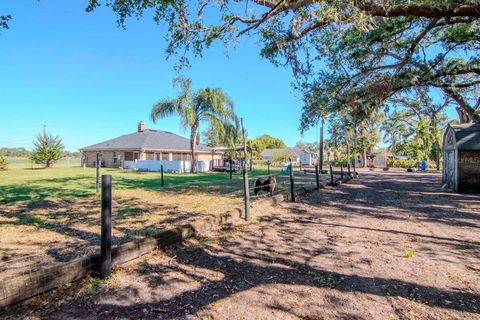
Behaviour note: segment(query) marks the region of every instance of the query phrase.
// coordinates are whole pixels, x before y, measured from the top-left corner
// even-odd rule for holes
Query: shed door
[[[480,193],[480,150],[458,150],[457,185],[457,191],[461,192],[465,192]]]
[[[444,182],[449,190],[454,190],[455,188],[455,151],[447,151],[445,155],[445,173]]]

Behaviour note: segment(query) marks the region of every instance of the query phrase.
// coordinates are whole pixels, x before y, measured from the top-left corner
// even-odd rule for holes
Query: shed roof
[[[460,150],[480,150],[480,123],[466,123],[468,124],[450,125],[451,129],[453,130],[455,134],[456,148]]]
[[[81,149],[84,151],[121,150],[158,150],[181,151],[186,151],[190,150],[190,140],[176,134],[166,131],[146,129],[143,131],[137,132],[120,136],[116,138],[109,140],[83,148]],[[211,152],[212,150],[207,146],[203,144],[199,144],[196,148],[197,152]]]

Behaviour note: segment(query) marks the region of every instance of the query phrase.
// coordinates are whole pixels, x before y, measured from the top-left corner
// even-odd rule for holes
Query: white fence
[[[191,165],[191,161],[185,161],[151,160],[137,160],[135,161],[124,161],[123,166],[124,169],[129,169],[143,171],[160,171],[162,164],[164,172],[186,173],[190,172]],[[210,161],[206,160],[197,160],[197,172],[206,172],[210,170]]]

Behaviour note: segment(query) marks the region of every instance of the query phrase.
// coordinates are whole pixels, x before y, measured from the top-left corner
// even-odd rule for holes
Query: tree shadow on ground
[[[42,267],[58,262],[66,262],[83,255],[99,251],[100,237],[100,200],[96,197],[84,197],[73,200],[48,200],[28,202],[21,205],[5,205],[0,213],[0,230],[5,233],[1,235],[5,242],[0,250],[0,278],[10,277],[18,273],[35,271]],[[112,244],[119,245],[143,237],[155,234],[163,229],[186,222],[203,215],[195,212],[185,212],[175,205],[166,205],[159,203],[146,203],[141,199],[132,197],[115,199],[113,204],[115,208],[112,215],[113,229]]]
[[[480,243],[476,241],[464,241],[446,236],[427,235],[422,233],[328,222],[334,215],[325,211],[306,210],[300,207],[286,215],[267,215],[259,217],[259,224],[244,228],[233,237],[223,236],[185,247],[177,246],[167,250],[168,259],[160,262],[145,260],[137,264],[133,273],[148,285],[148,295],[154,299],[145,303],[145,289],[140,295],[138,286],[127,285],[114,297],[118,304],[103,300],[95,306],[93,312],[97,313],[108,312],[109,317],[126,316],[134,317],[145,310],[153,310],[144,317],[151,318],[183,318],[191,314],[208,315],[208,307],[227,299],[237,299],[243,293],[253,295],[259,290],[267,290],[265,294],[272,294],[272,286],[280,288],[275,291],[297,295],[306,293],[295,287],[320,288],[325,297],[319,305],[310,304],[306,310],[288,307],[279,300],[263,302],[263,307],[301,318],[310,319],[322,318],[321,310],[337,310],[336,316],[354,319],[362,319],[355,311],[338,310],[338,293],[349,294],[354,293],[389,299],[399,297],[408,301],[430,307],[457,312],[479,313],[480,296],[478,292],[457,288],[444,288],[414,281],[385,275],[364,275],[360,272],[365,265],[371,264],[371,259],[367,257],[351,260],[343,259],[359,255],[354,251],[346,251],[339,247],[342,240],[341,228],[355,229],[365,235],[369,232],[378,232],[400,237],[405,236],[421,239],[423,245],[428,245],[433,250],[442,249],[455,259],[463,260],[467,258],[479,260]],[[362,211],[354,212],[352,208],[340,206],[341,213],[356,216],[365,215],[366,219],[386,220],[384,216],[370,215]],[[324,201],[338,200],[338,195],[347,192],[334,189],[320,195]],[[384,240],[384,244],[392,250],[398,250],[398,238]],[[171,297],[160,293],[180,287],[184,288]],[[434,263],[443,264],[442,258],[433,254],[430,258]],[[346,272],[343,265],[347,260],[354,273]],[[220,275],[214,278],[205,276],[210,271]],[[81,314],[81,307],[69,315]],[[425,192],[432,192],[432,188],[420,188]],[[252,296],[253,301],[261,300],[260,296]],[[440,223],[431,218],[428,223]],[[364,196],[376,197],[375,192]],[[373,188],[367,184],[362,190]],[[427,209],[418,214],[428,214]],[[318,205],[312,200],[311,207]],[[336,220],[343,217],[337,213]],[[455,226],[447,222],[450,229]],[[236,310],[245,310],[237,306]],[[332,199],[328,199],[330,191]],[[434,192],[432,196],[438,200]],[[328,266],[323,262],[331,262]],[[296,208],[293,204],[289,209]],[[400,256],[396,259],[406,259]]]
[[[425,174],[414,174],[410,176],[390,174],[385,176],[381,181],[377,179],[372,179],[370,174],[362,174],[367,178],[359,180],[361,185],[347,184],[342,189],[331,192],[322,192],[314,195],[303,201],[309,204],[320,208],[325,205],[339,209],[352,215],[367,216],[384,219],[397,220],[414,220],[451,225],[451,226],[480,228],[480,195],[451,193],[441,190],[441,177],[437,175]],[[384,199],[381,206],[377,202],[378,198]]]
[[[164,274],[171,271],[183,273],[202,284],[200,289],[187,291],[180,294],[171,299],[145,303],[141,302],[129,305],[108,304],[100,303],[92,308],[96,314],[108,311],[109,317],[123,316],[134,317],[144,310],[161,309],[161,313],[157,313],[150,318],[160,317],[163,313],[166,318],[180,318],[186,315],[201,311],[213,303],[247,290],[264,285],[288,285],[318,287],[336,291],[354,292],[370,294],[388,297],[401,297],[430,306],[469,312],[479,312],[476,302],[480,299],[479,294],[449,290],[444,290],[431,286],[423,286],[415,283],[391,279],[344,274],[310,267],[288,259],[263,257],[246,255],[233,257],[213,254],[203,247],[176,249],[174,257],[180,266],[186,265],[198,268],[210,269],[223,274],[223,279],[215,281],[209,281],[185,270],[181,267],[171,266],[155,266],[145,262],[138,266],[138,272],[144,275],[153,290],[162,285],[176,285],[182,279],[171,277],[165,278]],[[122,288],[122,295],[127,301],[135,300],[136,288]],[[250,258],[260,259],[268,265],[247,262]],[[302,318],[317,318],[318,315],[308,315],[301,314]],[[283,306],[271,305],[270,308],[281,309]],[[288,313],[296,310],[283,310]],[[356,315],[353,310],[351,316]]]
[[[396,297],[409,302],[450,312],[479,313],[480,294],[458,283],[445,287],[433,285],[439,278],[426,282],[419,278],[412,279],[401,273],[388,274],[385,270],[364,274],[374,259],[382,256],[382,252],[367,247],[366,251],[359,254],[356,250],[370,242],[369,234],[380,232],[387,250],[396,251],[403,250],[402,237],[417,238],[432,249],[446,251],[450,257],[462,261],[469,259],[478,263],[479,257],[475,251],[479,244],[477,241],[465,241],[445,235],[422,234],[421,230],[414,231],[379,227],[372,222],[394,223],[402,220],[395,219],[395,215],[407,213],[406,209],[395,214],[385,212],[378,216],[363,211],[354,211],[355,206],[364,206],[364,202],[372,203],[373,212],[379,208],[374,203],[380,194],[373,192],[379,184],[366,182],[362,184],[345,186],[346,189],[329,189],[318,194],[317,202],[304,199],[309,204],[300,203],[292,205],[284,204],[278,211],[259,217],[259,223],[226,231],[222,235],[167,248],[165,257],[156,260],[153,253],[128,267],[126,284],[107,295],[100,294],[84,301],[75,302],[53,314],[51,318],[86,318],[101,314],[109,318],[120,317],[166,319],[185,318],[187,314],[207,315],[211,306],[231,298],[235,305],[238,299],[246,299],[241,294],[251,295],[249,302],[255,301],[262,307],[305,319],[322,319],[322,310],[335,310],[335,316],[362,320],[353,304],[339,303],[339,298],[350,297],[350,301],[366,301],[364,306],[372,306],[372,297],[384,299],[390,303]],[[319,294],[307,309],[288,308],[279,297],[266,298],[274,292],[301,296],[309,293],[308,289],[321,290]],[[421,273],[425,267],[421,265],[409,264],[405,257],[392,254],[396,271],[400,264]],[[391,192],[429,192],[434,199],[438,199],[432,189],[422,187],[415,189],[400,189]],[[334,206],[339,200],[346,201],[345,194],[350,191],[356,204],[352,206]],[[456,231],[455,225],[437,222],[432,219],[421,223],[440,224],[444,231]],[[240,300],[233,308],[238,312],[249,312],[244,300]],[[363,225],[348,224],[348,217],[364,217]],[[432,264],[439,267],[444,262],[433,254],[430,258]],[[357,232],[345,239],[344,228]],[[464,227],[462,231],[479,232],[473,227]],[[456,314],[460,318],[468,318],[468,314]],[[405,219],[405,223],[413,224],[417,221]],[[428,214],[429,210],[422,210],[419,215]],[[475,204],[476,198],[465,198]],[[264,295],[258,295],[259,290],[265,290]],[[381,197],[390,197],[390,192]]]
[[[11,204],[28,201],[40,201],[49,198],[73,198],[91,195],[94,191],[83,190],[59,187],[47,187],[39,185],[29,184],[27,185],[9,185],[0,187],[0,204]]]

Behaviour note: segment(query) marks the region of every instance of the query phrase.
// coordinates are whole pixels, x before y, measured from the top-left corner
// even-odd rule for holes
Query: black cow
[[[257,195],[259,191],[263,191],[267,192],[269,196],[272,196],[276,186],[276,180],[275,176],[270,176],[267,178],[258,178],[255,182],[254,194]]]

